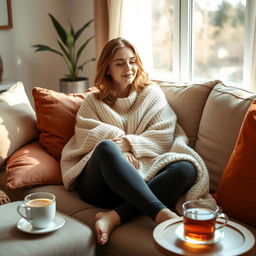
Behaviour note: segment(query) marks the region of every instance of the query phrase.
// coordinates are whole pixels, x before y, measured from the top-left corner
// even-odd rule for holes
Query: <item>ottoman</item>
[[[57,214],[65,219],[65,224],[60,229],[44,234],[32,234],[23,232],[17,228],[17,223],[21,217],[18,214],[16,210],[17,206],[23,202],[22,201],[18,201],[6,204],[0,206],[0,256],[21,256],[25,255],[28,256],[32,255],[43,256],[66,256],[95,256],[95,240],[94,235],[90,228],[72,218],[60,213]]]

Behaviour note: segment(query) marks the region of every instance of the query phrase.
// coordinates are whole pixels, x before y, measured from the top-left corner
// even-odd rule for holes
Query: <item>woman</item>
[[[116,38],[106,43],[98,62],[95,83],[97,90],[87,95],[77,114],[75,133],[63,149],[61,163],[63,181],[66,189],[71,189],[76,187],[83,200],[98,207],[107,208],[111,210],[97,213],[95,217],[95,226],[98,242],[102,244],[106,243],[111,232],[116,226],[129,220],[140,213],[147,214],[157,223],[179,216],[174,211],[176,205],[181,214],[180,204],[185,200],[208,196],[208,176],[206,168],[200,157],[190,148],[186,145],[187,139],[183,131],[176,122],[176,116],[166,100],[164,95],[159,86],[152,84],[143,68],[139,55],[133,45],[123,38]]]

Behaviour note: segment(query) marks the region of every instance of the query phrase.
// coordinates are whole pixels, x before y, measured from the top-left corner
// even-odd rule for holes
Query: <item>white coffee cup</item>
[[[20,205],[17,207],[17,211],[19,214],[21,216],[29,222],[30,222],[33,227],[33,228],[40,229],[46,228],[50,226],[50,225],[53,221],[56,213],[56,202],[55,195],[47,192],[38,192],[27,195],[24,200],[24,203]]]

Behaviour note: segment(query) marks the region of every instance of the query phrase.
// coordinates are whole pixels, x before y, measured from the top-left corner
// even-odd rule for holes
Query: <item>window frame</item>
[[[173,21],[174,19],[173,32],[173,71],[168,73],[160,72],[153,72],[153,79],[157,80],[166,81],[170,81],[170,79],[176,81],[206,80],[210,79],[193,77],[194,71],[194,63],[193,59],[194,57],[193,44],[194,40],[193,35],[193,22],[194,0],[174,0],[174,14]],[[239,87],[245,87],[246,79],[245,79],[248,75],[247,67],[249,59],[249,57],[252,53],[248,52],[248,42],[250,42],[252,33],[253,26],[251,17],[253,17],[253,8],[251,8],[253,5],[253,0],[246,0],[246,9],[245,32],[244,54],[243,71],[243,85],[226,81],[230,84]]]

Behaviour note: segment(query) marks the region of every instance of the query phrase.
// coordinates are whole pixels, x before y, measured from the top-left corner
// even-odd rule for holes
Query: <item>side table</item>
[[[23,202],[21,201],[18,201],[6,204],[0,206],[0,256],[35,256],[33,255],[42,256],[64,256],[62,255],[71,256],[95,256],[95,240],[94,235],[90,228],[76,220],[63,214],[59,213],[65,220],[64,226],[58,230],[45,234],[31,234],[22,232],[16,227],[17,223],[20,218],[16,210],[17,206]]]

